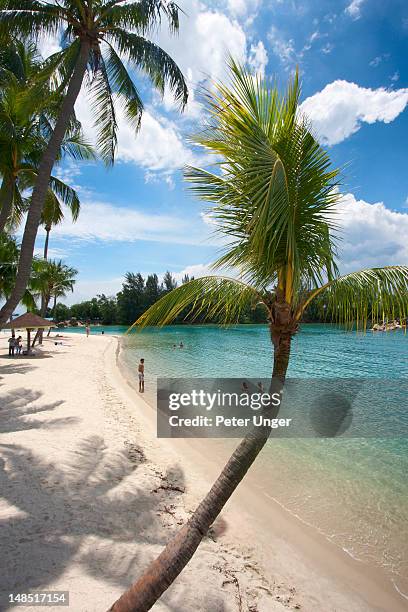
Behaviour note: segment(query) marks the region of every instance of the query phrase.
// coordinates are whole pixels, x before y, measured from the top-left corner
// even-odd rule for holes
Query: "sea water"
[[[400,592],[408,594],[408,440],[404,439],[322,439],[270,440],[251,470],[251,477],[262,495],[276,500],[301,520],[314,527],[356,559],[382,567]],[[243,325],[225,328],[214,326],[178,326],[150,329],[126,337],[124,344],[124,359],[130,369],[136,373],[138,360],[144,357],[146,370],[146,399],[155,405],[156,377],[219,377],[268,378],[272,368],[272,350],[267,326]],[[304,325],[293,341],[288,376],[302,378],[315,377],[378,378],[397,381],[408,378],[408,336],[401,331],[356,333],[328,325]],[[178,348],[181,341],[185,348]]]

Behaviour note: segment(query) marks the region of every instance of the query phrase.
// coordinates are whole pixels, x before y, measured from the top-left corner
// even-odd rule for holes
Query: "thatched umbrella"
[[[6,329],[10,329],[19,330],[26,329],[27,333],[27,354],[30,354],[31,350],[31,332],[35,329],[45,329],[49,328],[53,326],[53,322],[45,319],[35,314],[28,312],[14,319],[3,327]]]

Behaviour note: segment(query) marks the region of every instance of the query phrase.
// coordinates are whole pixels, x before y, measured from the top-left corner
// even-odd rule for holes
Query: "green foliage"
[[[59,297],[64,297],[68,292],[72,292],[74,287],[77,270],[69,266],[62,263],[62,261],[38,259],[33,261],[33,273],[31,283],[35,287],[36,291],[44,297],[45,305],[45,309],[48,305],[48,301],[53,297],[55,300]]]
[[[15,226],[19,224],[30,203],[29,194],[34,186],[37,177],[39,165],[55,120],[56,104],[61,101],[61,94],[58,95],[42,82],[43,63],[33,44],[15,41],[0,52],[0,175],[2,179],[2,186],[0,192],[0,209],[11,194],[11,208],[8,218],[8,226]],[[79,198],[75,190],[56,177],[51,178],[41,221],[47,226],[60,222],[63,217],[62,205],[67,206],[71,211],[73,219],[77,218],[80,206]],[[84,140],[78,122],[73,122],[62,144],[59,159],[68,154],[75,159],[90,159],[94,157],[92,149]],[[41,87],[37,88],[40,81]]]
[[[0,236],[0,298],[4,299],[8,298],[14,286],[20,252],[19,246],[14,238],[3,233]],[[36,291],[35,282],[31,281],[28,286],[22,299],[22,303],[27,309],[32,310],[35,308],[35,303]]]
[[[99,0],[90,4],[87,0],[62,0],[57,3],[21,0],[0,0],[0,40],[13,35],[22,39],[34,39],[44,35],[56,35],[62,32],[63,49],[47,60],[44,73],[53,76],[59,91],[63,91],[72,75],[83,42],[89,43],[89,53],[87,71],[87,81],[97,134],[97,141],[100,154],[107,164],[113,163],[117,141],[117,125],[115,99],[120,97],[128,121],[137,130],[140,125],[143,103],[128,69],[138,70],[145,75],[163,95],[166,85],[182,108],[187,103],[188,93],[184,78],[178,66],[166,52],[147,38],[160,24],[163,18],[167,20],[170,31],[176,33],[179,27],[179,10],[176,3],[159,0],[143,0],[126,4],[110,0]]]
[[[282,96],[274,84],[255,77],[231,60],[230,68],[231,86],[218,83],[207,94],[209,119],[204,131],[192,140],[217,158],[217,172],[189,167],[186,172],[186,178],[195,194],[212,205],[208,212],[226,244],[223,254],[213,267],[228,266],[239,273],[239,278],[208,277],[190,281],[164,296],[137,319],[135,325],[166,325],[184,313],[191,317],[228,323],[240,320],[249,309],[261,304],[277,341],[283,330],[294,334],[306,308],[310,311],[313,300],[317,299],[316,310],[340,323],[366,325],[369,319],[406,318],[408,309],[408,266],[394,266],[363,271],[339,277],[336,262],[336,203],[339,198],[338,182],[339,170],[331,169],[329,155],[318,143],[311,132],[306,118],[301,116],[298,105],[300,92],[297,74]]]
[[[215,91],[207,94],[209,119],[202,133],[193,138],[193,142],[219,158],[217,173],[191,167],[186,170],[186,179],[197,196],[213,205],[208,211],[218,231],[228,239],[228,246],[216,265],[237,267],[243,277],[259,286],[267,287],[276,283],[280,274],[283,279],[289,266],[291,273],[289,290],[295,295],[304,286],[317,287],[326,275],[330,278],[335,270],[333,255],[334,206],[339,196],[337,189],[339,170],[330,168],[329,157],[310,132],[307,120],[299,114],[298,104],[300,88],[297,75],[289,84],[285,93],[281,95],[275,84],[256,78],[231,60],[231,86],[215,83]]]

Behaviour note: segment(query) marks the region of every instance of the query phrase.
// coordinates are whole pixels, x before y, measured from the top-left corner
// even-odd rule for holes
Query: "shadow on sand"
[[[65,402],[61,400],[46,404],[38,404],[38,400],[42,397],[43,393],[22,387],[7,393],[0,394],[0,433],[7,433],[32,429],[58,427],[77,422],[75,417],[60,418],[44,420],[35,419],[31,418],[33,415],[53,411]]]
[[[92,436],[81,442],[71,455],[67,465],[57,465],[42,458],[20,445],[0,444],[0,489],[2,497],[15,508],[14,514],[1,522],[0,602],[6,602],[7,593],[23,589],[27,591],[43,588],[57,579],[73,561],[96,579],[125,590],[167,541],[170,531],[163,527],[158,505],[164,499],[144,483],[140,489],[127,479],[145,460],[141,454],[108,450],[102,437]],[[165,594],[161,601],[170,612],[191,612],[179,590]],[[182,470],[176,466],[163,477],[167,482],[176,480],[181,492],[174,491],[172,501],[176,503],[184,488],[184,476]],[[203,612],[224,612],[225,608],[219,598],[215,596],[208,599],[208,607],[202,608]],[[14,408],[17,412],[14,422],[18,424],[24,407],[15,404]],[[106,601],[106,609],[113,603],[113,596]],[[57,406],[46,406],[39,410],[52,410]]]

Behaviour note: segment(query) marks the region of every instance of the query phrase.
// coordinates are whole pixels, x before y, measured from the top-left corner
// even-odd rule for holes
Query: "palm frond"
[[[100,57],[99,67],[91,83],[91,102],[95,115],[95,120],[94,125],[97,130],[97,147],[106,165],[113,165],[117,142],[117,131],[118,127],[117,123],[112,90],[109,81],[104,59]]]
[[[188,89],[183,74],[175,62],[161,47],[139,35],[117,28],[106,35],[107,42],[112,41],[122,56],[129,61],[132,66],[140,70],[147,75],[155,87],[163,94],[166,84],[173,94],[176,101],[184,108],[188,100]]]
[[[318,300],[322,311],[335,322],[350,326],[355,324],[359,327],[366,327],[368,319],[374,322],[390,319],[406,319],[408,315],[408,266],[391,266],[387,267],[367,269],[345,275],[328,282],[320,288],[312,292],[304,302],[298,313],[298,319],[304,310],[312,300]]]
[[[35,38],[40,34],[46,33],[51,36],[57,34],[62,24],[62,13],[63,9],[60,6],[48,4],[34,0],[0,0],[0,38],[6,36],[11,32],[17,37],[23,40],[27,38]]]
[[[143,109],[143,103],[135,86],[126,68],[118,55],[112,45],[108,45],[108,54],[105,63],[108,77],[113,91],[122,97],[125,107],[126,117],[129,122],[133,126],[135,130],[139,130]]]
[[[136,326],[145,327],[151,325],[157,325],[162,326],[170,323],[183,313],[184,318],[194,320],[199,317],[203,320],[216,318],[220,323],[227,324],[236,323],[244,309],[249,306],[254,307],[264,299],[262,293],[254,287],[235,279],[215,276],[208,276],[189,281],[164,296],[148,309],[134,324],[130,329]]]
[[[51,176],[50,181],[50,188],[52,191],[63,204],[68,207],[71,213],[73,221],[77,220],[80,210],[80,202],[79,197],[75,189],[68,185],[64,182],[54,176]]]
[[[162,15],[166,16],[168,23],[170,32],[174,34],[179,30],[179,17],[180,9],[175,2],[165,2],[162,0],[141,0],[136,3],[122,5],[118,0],[113,0],[105,4],[98,18],[98,22],[101,26],[123,28],[136,31],[140,34],[145,35],[160,24]]]
[[[206,95],[210,118],[202,133],[192,138],[193,143],[202,147],[222,160],[218,165],[219,171],[211,172],[196,168],[187,168],[185,176],[195,194],[213,205],[209,211],[220,233],[231,239],[217,264],[234,266],[262,287],[278,275],[287,286],[287,300],[305,285],[315,287],[322,283],[324,276],[331,276],[334,269],[336,223],[334,219],[339,170],[330,168],[329,157],[312,135],[307,121],[298,115],[300,88],[296,75],[282,96],[275,85],[255,77],[231,59],[231,86],[218,83]]]

